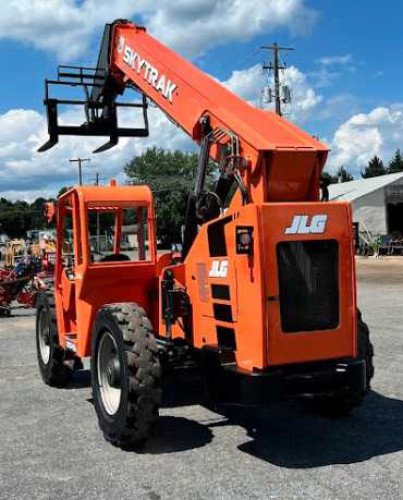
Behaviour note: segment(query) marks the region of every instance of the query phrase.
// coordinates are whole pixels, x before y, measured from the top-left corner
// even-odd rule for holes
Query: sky
[[[9,0],[2,4],[0,15],[0,60],[2,68],[0,82],[0,197],[30,201],[40,196],[55,196],[61,187],[77,183],[76,166],[67,160],[78,156],[90,158],[92,162],[84,164],[84,182],[93,182],[97,171],[104,180],[114,177],[124,182],[123,167],[130,159],[153,145],[170,149],[194,150],[194,144],[157,109],[150,109],[150,138],[121,140],[118,147],[99,155],[93,155],[91,151],[103,141],[98,138],[61,137],[59,145],[44,154],[35,151],[48,138],[43,96],[44,79],[54,77],[58,64],[95,65],[104,24],[118,18],[126,18],[146,26],[149,33],[182,55],[253,105],[262,105],[261,92],[271,82],[261,69],[269,54],[259,47],[275,42],[296,49],[284,54],[282,59],[286,66],[282,79],[291,89],[292,103],[285,108],[285,117],[328,144],[331,150],[326,168],[333,173],[343,164],[356,177],[372,155],[379,155],[387,164],[397,148],[403,148],[403,63],[403,33],[401,27],[403,4],[400,0],[389,0],[383,4],[366,0],[221,0],[78,0]],[[62,111],[61,120],[83,121],[76,111],[67,108]],[[271,110],[271,103],[262,104]]]

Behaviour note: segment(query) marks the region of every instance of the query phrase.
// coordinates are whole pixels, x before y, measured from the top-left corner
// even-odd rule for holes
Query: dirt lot
[[[99,432],[91,400],[88,372],[81,372],[66,391],[48,388],[40,380],[36,364],[33,311],[14,310],[14,317],[0,320],[0,499],[11,499],[151,499],[253,498],[288,499],[398,499],[403,497],[403,259],[358,260],[359,303],[371,330],[376,352],[376,373],[371,394],[363,407],[346,419],[334,420],[314,416],[301,403],[285,403],[235,421],[208,410],[196,403],[197,396],[189,386],[187,391],[169,390],[156,436],[141,453],[124,452],[106,443]]]

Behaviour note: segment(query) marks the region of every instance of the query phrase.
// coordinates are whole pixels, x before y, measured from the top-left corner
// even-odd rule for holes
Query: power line
[[[99,253],[100,249],[100,213],[98,209],[96,212],[96,236],[97,250]],[[95,174],[95,178],[91,179],[95,181],[95,186],[99,186],[99,182],[102,180],[106,180],[105,179],[100,177],[100,175],[97,171]]]
[[[100,177],[100,175],[97,171],[95,174],[95,178],[90,179],[93,180],[95,185],[98,186],[99,186],[101,180],[102,181],[107,179]]]
[[[82,163],[87,161],[88,162],[92,161],[88,158],[82,158],[78,157],[78,158],[69,160],[70,162],[74,162],[78,163],[79,171],[79,184],[80,186],[83,184],[82,179]]]
[[[249,55],[244,58],[246,59],[244,59],[239,63],[239,67],[241,67],[245,65],[250,61],[259,53],[261,49],[259,48],[254,51],[249,53]]]
[[[280,51],[292,51],[295,49],[288,47],[280,47],[276,42],[271,45],[260,46],[262,50],[268,50],[273,52],[273,61],[268,64],[264,64],[263,67],[264,70],[273,70],[274,74],[274,88],[275,108],[278,115],[282,116],[281,103],[282,102],[281,95],[280,70],[281,71],[285,70],[285,65],[280,63]]]

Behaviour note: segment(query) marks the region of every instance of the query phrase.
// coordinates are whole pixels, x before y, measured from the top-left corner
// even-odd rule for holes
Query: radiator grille
[[[328,330],[335,329],[339,323],[339,295],[338,272],[339,263],[338,248],[338,243],[333,240],[319,241],[304,241],[282,242],[277,245],[277,254],[279,275],[280,303],[281,322],[283,332],[289,333],[303,331]]]

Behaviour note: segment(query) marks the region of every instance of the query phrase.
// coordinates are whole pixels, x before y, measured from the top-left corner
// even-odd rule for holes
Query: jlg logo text
[[[212,266],[210,271],[209,272],[209,277],[220,278],[225,278],[227,277],[228,269],[228,261],[218,261],[216,260],[212,262]]]
[[[306,215],[296,215],[293,219],[292,224],[286,228],[284,233],[288,235],[297,234],[320,234],[325,232],[328,216],[326,215],[316,215],[311,218]]]

